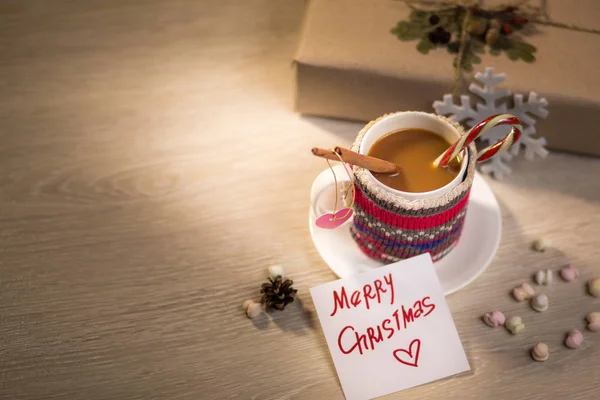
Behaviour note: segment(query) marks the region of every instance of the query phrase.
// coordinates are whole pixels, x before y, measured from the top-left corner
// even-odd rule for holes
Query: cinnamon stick
[[[320,148],[313,148],[312,153],[317,156],[336,161],[340,161],[340,159],[334,152],[341,156],[344,162],[362,167],[373,172],[388,174],[394,174],[402,172],[401,168],[395,164],[384,160],[360,154],[344,148],[337,147],[333,150],[334,151]]]

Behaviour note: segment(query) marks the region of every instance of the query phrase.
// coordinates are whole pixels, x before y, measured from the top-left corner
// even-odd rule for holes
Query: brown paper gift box
[[[403,2],[390,0],[363,1],[355,0],[313,0],[308,2],[299,47],[295,58],[297,83],[296,106],[299,113],[355,120],[368,121],[389,112],[404,110],[419,110],[433,112],[432,103],[451,91],[453,77],[452,56],[444,49],[435,49],[425,56],[416,50],[416,42],[403,42],[390,32],[399,20],[407,19],[410,10]],[[537,134],[548,138],[548,148],[600,156],[600,35],[538,25],[536,34],[527,37],[526,41],[537,47],[536,62],[511,61],[505,54],[498,56],[482,54],[482,63],[474,66],[474,72],[483,71],[488,66],[493,66],[496,73],[505,72],[508,79],[502,84],[514,93],[528,94],[532,90],[549,101],[549,118],[537,121]],[[547,0],[547,12],[553,20],[590,28],[600,28],[600,1],[596,0]],[[498,4],[487,0],[483,6]]]

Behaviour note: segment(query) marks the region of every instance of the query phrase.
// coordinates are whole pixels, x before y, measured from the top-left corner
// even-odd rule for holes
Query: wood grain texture
[[[292,110],[293,72],[291,65],[304,5],[301,1],[96,0],[81,2],[62,0],[1,1],[0,6],[0,375],[0,399],[339,399],[343,396],[307,289],[335,278],[313,248],[307,227],[308,193],[311,182],[326,163],[310,155],[310,147],[349,146],[360,124],[297,116]],[[500,250],[488,271],[469,287],[448,298],[473,371],[388,397],[408,399],[595,399],[600,382],[600,335],[584,331],[585,345],[575,352],[560,346],[565,330],[582,327],[585,313],[600,310],[600,300],[584,295],[583,281],[549,287],[550,311],[539,315],[510,299],[509,290],[539,269],[574,262],[586,278],[600,274],[600,160],[553,153],[547,160],[514,163],[514,174],[502,182],[490,182],[501,203],[504,228]],[[268,264],[281,263],[297,284],[301,301],[285,312],[250,321],[239,307],[246,298],[259,299],[258,289]],[[525,334],[513,337],[501,329],[489,330],[478,317],[492,308],[520,314],[528,320]],[[527,350],[538,340],[548,341],[552,355],[547,363],[532,363]],[[542,234],[556,245],[544,254],[531,252],[528,244]]]

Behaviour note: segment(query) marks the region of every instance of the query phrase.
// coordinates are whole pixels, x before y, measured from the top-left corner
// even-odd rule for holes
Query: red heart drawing
[[[320,216],[315,222],[318,227],[326,229],[334,229],[338,227],[348,220],[352,216],[353,212],[351,208],[344,208],[334,213],[336,214],[328,213]]]
[[[421,341],[418,339],[414,339],[410,344],[408,350],[402,349],[398,349],[393,352],[394,357],[401,363],[410,366],[414,367],[418,367],[418,362],[421,344]],[[408,357],[406,360],[406,356]],[[401,358],[404,357],[405,359]]]

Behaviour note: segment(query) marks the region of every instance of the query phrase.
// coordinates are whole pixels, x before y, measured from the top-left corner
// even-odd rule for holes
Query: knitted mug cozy
[[[477,150],[475,144],[471,143],[468,147],[468,165],[462,182],[445,194],[438,198],[429,199],[409,200],[387,191],[380,186],[368,170],[357,166],[352,167],[355,178],[356,195],[354,207],[354,221],[350,229],[352,236],[364,253],[370,257],[386,263],[390,263],[429,252],[434,261],[441,259],[457,244],[461,234],[467,209],[468,198],[474,177]],[[353,151],[358,152],[364,136],[371,126],[380,120],[393,114],[388,114],[368,123],[359,133],[352,147]],[[464,129],[457,123],[441,116],[435,116],[454,126],[460,135],[465,135]]]

